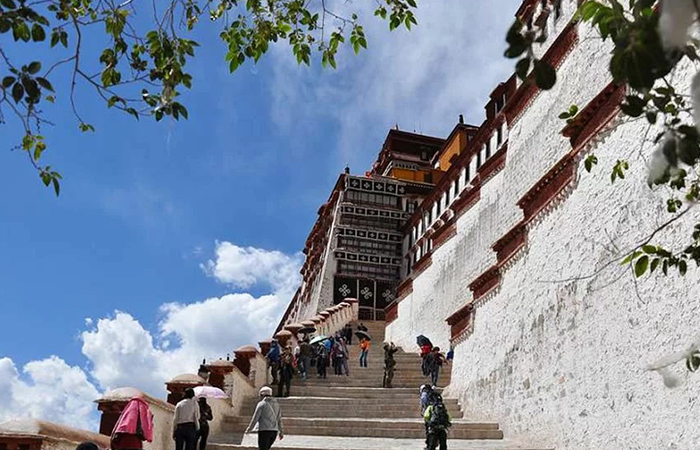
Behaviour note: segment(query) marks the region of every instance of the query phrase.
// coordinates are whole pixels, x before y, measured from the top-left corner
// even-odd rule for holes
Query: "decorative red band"
[[[395,299],[395,301],[389,304],[385,309],[385,323],[388,324],[394,321],[398,318],[398,305],[399,301]]]
[[[451,331],[451,339],[453,340],[459,336],[462,332],[466,330],[471,323],[473,308],[473,304],[467,304],[459,310],[446,319],[446,322],[450,325]]]
[[[502,267],[521,249],[525,246],[527,235],[526,227],[524,222],[520,222],[493,245],[492,248],[497,254],[498,267]]]
[[[408,278],[401,283],[397,288],[397,297],[396,302],[399,302],[408,295],[413,292],[413,278]]]
[[[507,141],[503,146],[482,165],[478,170],[479,178],[482,184],[486,182],[504,168],[505,166],[507,154]]]
[[[501,277],[499,266],[495,265],[487,270],[481,275],[469,284],[469,289],[472,291],[474,300],[475,301],[481,298],[497,287],[500,283]]]
[[[573,179],[575,174],[575,169],[574,160],[571,154],[567,154],[548,171],[517,203],[524,212],[524,223],[528,223],[534,219],[538,213],[544,209]]]
[[[457,228],[456,227],[456,218],[452,217],[454,218],[444,224],[439,228],[435,232],[432,238],[433,240],[433,251],[440,246],[456,235]]]
[[[475,185],[468,191],[463,192],[461,196],[450,207],[454,212],[457,217],[463,214],[477,202],[480,198],[480,190],[481,186],[477,175],[477,177],[474,182]]]
[[[592,100],[578,113],[573,121],[563,128],[561,132],[564,136],[569,138],[575,153],[578,153],[596,134],[602,130],[617,113],[620,105],[627,91],[626,85],[610,83]]]
[[[411,276],[415,277],[429,267],[432,263],[431,253],[428,253],[419,260],[414,264],[413,269],[414,273]]]

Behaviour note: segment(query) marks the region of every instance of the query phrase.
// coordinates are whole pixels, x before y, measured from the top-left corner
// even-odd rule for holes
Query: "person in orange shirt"
[[[368,367],[367,363],[370,345],[370,341],[363,337],[360,343],[361,352],[360,357],[360,367]]]

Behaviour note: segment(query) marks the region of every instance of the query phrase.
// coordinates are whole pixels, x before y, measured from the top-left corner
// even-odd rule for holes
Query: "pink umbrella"
[[[222,390],[216,387],[210,386],[198,386],[194,388],[195,395],[198,397],[225,399],[229,396]]]

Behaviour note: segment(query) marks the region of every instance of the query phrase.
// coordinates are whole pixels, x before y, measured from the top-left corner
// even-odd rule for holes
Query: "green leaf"
[[[636,277],[638,278],[642,276],[647,270],[649,265],[649,260],[648,256],[645,255],[638,258],[634,266],[634,272]]]
[[[37,77],[36,80],[39,85],[43,88],[48,90],[52,92],[54,92],[54,90],[50,82],[46,79],[42,77]]]
[[[53,185],[56,196],[59,196],[60,192],[60,184],[58,178],[54,176],[55,177],[52,177],[51,181]]]
[[[597,164],[598,162],[597,157],[593,154],[589,154],[584,161],[584,166],[586,171],[590,173],[592,170],[593,166]]]
[[[534,67],[535,81],[537,85],[540,89],[547,90],[551,89],[555,84],[557,79],[555,70],[550,64],[542,60],[534,59]]]
[[[79,127],[80,131],[85,132],[90,131],[94,132],[95,130],[95,129],[93,125],[82,122],[79,125]]]
[[[642,248],[643,251],[648,254],[656,254],[657,252],[657,247],[656,247],[652,245],[643,245]]]
[[[10,87],[16,80],[16,78],[12,76],[7,76],[3,78],[2,83],[2,87],[6,89]]]
[[[19,103],[22,99],[24,95],[24,89],[21,83],[15,83],[12,90],[12,97],[15,102],[15,103]]]
[[[34,153],[34,160],[37,161],[40,159],[41,155],[46,148],[46,144],[42,141],[38,141],[35,146]]]
[[[652,273],[656,270],[659,265],[661,261],[660,258],[656,258],[652,260],[650,268],[650,273]]]
[[[29,64],[27,68],[27,72],[32,75],[33,75],[40,71],[41,69],[41,63],[38,61],[34,61]]]
[[[45,30],[38,24],[33,24],[31,32],[33,42],[37,42],[44,41],[46,37]]]
[[[16,5],[13,0],[0,0],[0,6],[1,4],[4,8],[12,10],[16,9]]]
[[[629,264],[630,262],[642,254],[640,251],[635,251],[631,253],[625,258],[624,258],[620,264],[623,265]]]
[[[520,59],[516,65],[516,73],[521,80],[525,80],[527,78],[531,65],[531,61],[529,57]]]

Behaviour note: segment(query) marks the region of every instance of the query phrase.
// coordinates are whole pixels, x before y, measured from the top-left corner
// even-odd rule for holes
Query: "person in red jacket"
[[[133,397],[127,404],[121,414],[113,430],[110,441],[112,450],[138,450],[143,449],[143,441],[153,442],[153,417],[148,404],[143,398],[137,397]]]

